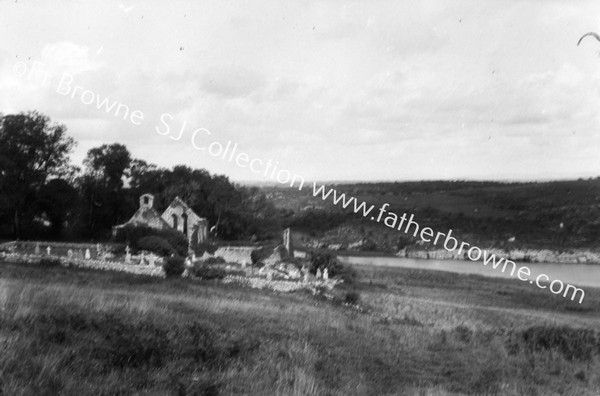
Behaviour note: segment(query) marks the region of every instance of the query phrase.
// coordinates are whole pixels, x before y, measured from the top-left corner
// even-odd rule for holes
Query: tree
[[[78,209],[79,196],[77,190],[65,180],[61,179],[52,179],[40,189],[37,200],[39,211],[45,213],[52,226],[52,235],[56,237],[60,235],[63,228],[63,224],[68,220],[72,220]]]
[[[114,190],[120,190],[123,186],[123,178],[128,175],[128,171],[132,160],[129,152],[125,145],[114,143],[109,145],[105,144],[99,147],[90,149],[84,161],[86,168],[86,173],[102,183],[108,188]]]
[[[128,150],[124,145],[117,143],[105,144],[89,150],[84,160],[85,172],[79,181],[81,195],[86,207],[84,216],[88,234],[93,235],[100,231],[107,231],[114,225],[124,220],[128,208],[126,195],[123,188],[125,177],[129,175],[131,156]]]
[[[35,204],[36,196],[41,188],[49,179],[63,175],[69,172],[69,154],[75,144],[74,140],[66,135],[66,126],[51,123],[50,118],[35,111],[13,115],[5,115],[0,118],[0,199],[2,216],[12,223],[13,236],[20,238],[23,224],[31,222],[35,214]]]

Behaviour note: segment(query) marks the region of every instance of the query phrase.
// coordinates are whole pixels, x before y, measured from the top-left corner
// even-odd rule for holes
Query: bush
[[[154,236],[159,237],[167,241],[169,245],[173,248],[175,252],[181,256],[186,256],[188,252],[188,242],[185,236],[181,233],[172,229],[163,229],[161,230],[143,226],[126,225],[125,227],[118,229],[115,238],[115,242],[128,243],[133,249],[144,250],[138,246],[140,239],[150,236]]]
[[[227,262],[221,257],[210,257],[203,261],[206,264],[223,264]]]
[[[252,264],[255,265],[267,258],[272,254],[273,250],[276,247],[273,245],[269,245],[267,246],[263,246],[251,252],[251,256]]]
[[[174,257],[169,257],[164,260],[163,267],[164,272],[167,277],[178,277],[182,275],[185,269],[185,261],[183,257],[177,256],[172,256]]]
[[[61,261],[58,259],[42,258],[39,263],[40,266],[49,267],[56,267],[61,265]]]
[[[193,276],[204,279],[223,279],[227,274],[225,270],[221,268],[217,267],[211,266],[205,263],[196,263],[192,270]]]
[[[346,283],[351,284],[357,279],[357,273],[351,266],[342,264],[335,256],[329,253],[310,252],[308,257],[310,261],[310,272],[315,274],[318,268],[322,271],[327,268],[329,277],[338,277]]]
[[[147,236],[139,239],[137,243],[137,249],[142,250],[150,251],[157,254],[161,256],[170,256],[177,253],[174,248],[170,245],[168,241],[163,238],[156,236]]]
[[[588,361],[592,359],[594,355],[600,353],[600,335],[589,329],[583,329],[573,328],[566,326],[555,327],[551,326],[538,325],[523,330],[513,331],[510,335],[508,342],[510,351],[515,353],[520,349],[530,353],[547,350],[555,350],[562,354],[569,361],[573,360]]]
[[[344,302],[352,305],[356,305],[359,303],[360,299],[360,294],[356,291],[347,291],[344,297]]]

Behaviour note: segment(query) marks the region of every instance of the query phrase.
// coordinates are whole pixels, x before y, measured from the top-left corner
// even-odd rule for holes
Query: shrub
[[[564,326],[557,327],[538,325],[526,329],[512,332],[508,340],[509,346],[509,350],[514,353],[521,349],[529,353],[547,350],[555,350],[562,354],[568,360],[590,361],[594,355],[600,353],[600,338],[597,333],[589,329],[581,329]]]
[[[182,275],[185,269],[185,261],[183,257],[177,256],[172,256],[174,257],[169,257],[164,260],[163,267],[164,272],[167,277],[177,277]]]
[[[205,263],[196,263],[192,270],[193,276],[204,279],[223,279],[227,274],[225,270],[221,268],[217,267],[211,266]]]
[[[272,254],[274,247],[273,245],[269,245],[267,246],[263,246],[251,252],[251,256],[252,264],[255,265],[260,262],[267,258]]]
[[[132,248],[142,250],[138,245],[140,238],[151,236],[156,236],[166,240],[169,244],[179,255],[183,256],[187,255],[188,249],[188,242],[185,236],[181,233],[172,229],[156,229],[144,226],[127,225],[125,227],[118,229],[115,238],[115,242],[128,243]]]
[[[61,265],[61,261],[58,259],[42,258],[39,263],[40,266],[49,267],[56,267]]]
[[[352,290],[347,292],[346,293],[344,297],[344,302],[352,305],[356,305],[359,303],[360,299],[360,294],[356,291]]]
[[[351,266],[342,264],[335,256],[329,253],[310,252],[309,254],[310,266],[310,272],[315,274],[318,268],[322,271],[326,268],[330,277],[339,277],[346,283],[351,284],[357,279],[357,273]]]
[[[143,250],[150,251],[157,254],[161,256],[169,256],[176,253],[175,249],[170,245],[168,241],[163,238],[156,236],[147,236],[139,239],[137,243],[137,249]]]
[[[205,264],[223,264],[227,262],[221,257],[210,257],[205,260],[204,261]]]

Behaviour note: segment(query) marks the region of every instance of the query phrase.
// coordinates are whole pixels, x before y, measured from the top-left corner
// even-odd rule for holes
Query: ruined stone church
[[[176,196],[161,216],[153,207],[154,198],[152,194],[145,194],[140,197],[140,207],[135,213],[126,223],[113,227],[113,234],[116,234],[119,229],[129,225],[140,226],[145,226],[157,229],[174,229],[180,232],[186,236],[190,244],[202,243],[206,241],[208,236],[208,223],[207,219],[199,217],[185,202]]]

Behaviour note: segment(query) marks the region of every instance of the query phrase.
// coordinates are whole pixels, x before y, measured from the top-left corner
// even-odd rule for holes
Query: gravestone
[[[206,242],[208,238],[208,223],[207,219],[203,218],[199,218],[197,225],[198,226],[197,237],[197,244],[201,244]]]
[[[324,280],[328,280],[329,279],[328,270],[326,267],[323,272],[323,278]]]
[[[320,269],[321,268],[317,269],[316,274],[316,278],[319,279],[321,278],[322,274]]]
[[[128,264],[132,263],[131,262],[131,253],[128,251],[127,250],[125,257],[125,262]]]
[[[144,265],[145,264],[144,259],[144,254],[142,251],[139,256],[140,257],[140,261],[139,263],[140,265]]]
[[[35,246],[35,247],[34,251],[35,255],[40,255],[40,245],[38,241]]]
[[[47,255],[50,255],[51,253],[51,247],[49,246],[48,245],[46,249]]]
[[[283,235],[283,241],[287,254],[289,258],[293,258],[294,256],[294,252],[292,238],[292,233],[291,228],[288,228],[284,230]]]
[[[67,255],[68,259],[72,259],[74,254],[72,249],[69,249],[67,253]]]
[[[303,274],[303,282],[306,283],[308,282],[308,278],[309,272],[306,266],[307,265],[303,265],[301,269],[301,273]]]
[[[90,250],[88,247],[85,251],[85,259],[87,260],[91,259],[91,255]]]

